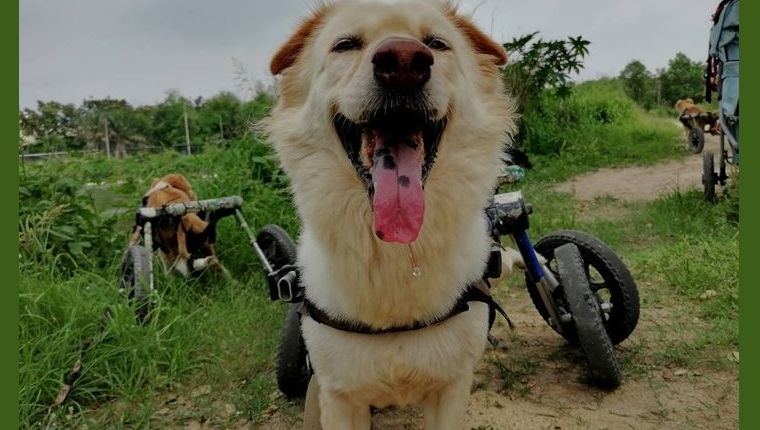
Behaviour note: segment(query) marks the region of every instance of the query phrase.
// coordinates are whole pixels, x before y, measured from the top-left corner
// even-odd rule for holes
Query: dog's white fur
[[[295,201],[302,223],[298,258],[307,297],[330,315],[383,328],[437,317],[449,311],[468,284],[481,278],[491,243],[485,228],[483,209],[497,181],[503,146],[514,130],[512,103],[504,94],[497,68],[507,60],[502,48],[479,31],[449,3],[409,0],[397,3],[344,1],[319,7],[274,57],[272,71],[281,76],[279,101],[265,125],[283,168],[290,177]],[[370,429],[370,405],[378,407],[395,404],[421,403],[425,417],[425,430],[462,429],[475,365],[483,353],[487,334],[487,305],[471,301],[470,309],[436,326],[410,332],[379,335],[364,335],[340,331],[303,318],[302,330],[319,388],[322,427],[326,430]],[[426,181],[424,221],[417,240],[409,245],[383,242],[374,235],[372,210],[365,186],[350,163],[332,124],[336,112],[359,122],[373,81],[372,51],[386,37],[399,36],[422,40],[430,31],[444,38],[452,50],[436,53],[428,88],[428,101],[438,116],[448,115],[448,123],[440,143],[437,160]],[[360,51],[334,55],[329,48],[345,34],[361,34],[366,43]],[[420,277],[412,276],[412,257],[423,272]]]

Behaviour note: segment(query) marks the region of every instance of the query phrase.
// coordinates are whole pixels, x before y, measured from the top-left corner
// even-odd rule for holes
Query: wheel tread
[[[555,252],[559,271],[564,288],[564,297],[571,312],[579,343],[585,354],[592,377],[601,386],[608,388],[615,388],[620,385],[622,378],[621,372],[614,348],[603,323],[599,306],[585,274],[583,259],[576,245],[569,243],[557,248]]]

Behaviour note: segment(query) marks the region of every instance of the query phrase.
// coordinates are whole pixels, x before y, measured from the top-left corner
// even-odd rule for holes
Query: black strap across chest
[[[382,334],[412,331],[438,325],[455,316],[470,309],[468,302],[476,301],[485,303],[489,305],[489,330],[495,319],[495,312],[499,312],[506,320],[511,328],[513,324],[502,307],[495,302],[490,292],[490,286],[486,280],[480,280],[469,285],[449,312],[433,319],[428,321],[414,321],[405,325],[392,326],[384,328],[376,328],[360,321],[352,321],[332,317],[320,309],[313,303],[307,299],[303,301],[299,311],[302,316],[306,316],[321,324],[343,331],[362,334]]]

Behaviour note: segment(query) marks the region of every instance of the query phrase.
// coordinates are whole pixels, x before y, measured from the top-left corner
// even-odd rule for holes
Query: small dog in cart
[[[154,227],[153,234],[154,247],[158,249],[167,272],[175,271],[185,276],[194,271],[207,267],[212,267],[225,272],[218,259],[214,246],[215,240],[214,228],[209,228],[209,222],[203,219],[196,213],[191,212],[176,218],[160,218]],[[171,204],[197,200],[196,195],[189,182],[182,174],[173,173],[153,180],[151,187],[144,195],[142,201],[142,206],[158,208]]]
[[[694,124],[684,118],[680,118],[685,131],[688,133],[694,125],[698,126],[701,130],[710,132],[708,133],[715,135],[719,134],[720,129],[718,120],[716,122],[717,116],[707,111],[694,103],[693,99],[689,98],[678,100],[674,106],[681,116],[684,116],[694,120]],[[705,129],[706,125],[710,127],[706,130]]]

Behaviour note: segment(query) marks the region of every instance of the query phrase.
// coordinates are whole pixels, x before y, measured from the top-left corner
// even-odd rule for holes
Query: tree
[[[183,96],[177,90],[169,90],[164,101],[150,108],[151,134],[148,136],[151,143],[160,145],[166,148],[177,148],[184,147],[185,141],[184,116],[188,115],[189,132],[191,136],[195,137],[196,128],[195,123],[196,112],[191,101]]]
[[[196,108],[198,113],[197,118],[199,133],[205,140],[218,141],[223,141],[233,139],[238,139],[245,134],[245,120],[241,103],[237,96],[230,92],[224,91],[202,102],[200,106]]]
[[[19,151],[27,152],[33,148],[33,152],[91,149],[104,149],[107,140],[111,155],[122,156],[135,151],[160,147],[177,150],[186,148],[185,121],[187,116],[188,133],[195,144],[245,139],[251,131],[252,124],[264,117],[269,111],[274,102],[273,88],[254,82],[254,90],[250,99],[244,102],[232,92],[224,91],[208,99],[199,96],[192,100],[185,97],[175,90],[168,91],[164,100],[157,104],[133,107],[126,100],[109,98],[85,100],[79,107],[54,101],[46,102],[39,101],[36,109],[19,109]]]
[[[684,53],[677,53],[675,57],[669,61],[668,66],[665,70],[661,72],[659,77],[661,88],[662,103],[672,106],[678,99],[692,98],[696,104],[704,101],[704,73],[705,67],[704,63],[696,61],[691,61]]]
[[[548,89],[553,90],[559,97],[566,97],[570,92],[570,73],[577,73],[583,68],[582,60],[588,53],[589,41],[584,40],[582,36],[570,37],[566,40],[554,40],[546,41],[537,37],[539,32],[534,32],[509,41],[503,45],[510,57],[510,62],[501,72],[506,85],[518,102],[518,110],[523,111],[530,109],[541,93]]]
[[[502,69],[502,78],[505,85],[517,102],[517,109],[523,118],[518,125],[519,129],[515,138],[517,146],[528,149],[531,133],[527,118],[530,118],[531,114],[540,115],[542,95],[548,92],[559,98],[567,98],[571,92],[570,73],[577,73],[583,68],[582,60],[588,53],[589,41],[584,40],[582,36],[570,37],[566,40],[554,40],[546,41],[537,37],[538,32],[534,32],[513,40],[503,45],[509,55],[510,63]]]
[[[149,130],[149,125],[146,117],[135,110],[126,100],[106,98],[85,100],[80,108],[80,133],[86,138],[88,145],[95,149],[99,147],[106,149],[106,140],[108,142],[110,154],[119,157],[126,156],[128,152],[133,151],[146,142],[146,135]]]
[[[655,80],[644,64],[637,60],[633,60],[624,67],[619,76],[623,82],[626,94],[640,105],[648,109],[652,108],[657,102],[656,95]]]
[[[81,149],[85,144],[78,131],[78,112],[74,104],[64,104],[53,101],[48,102],[38,101],[36,110],[26,109],[19,111],[19,125],[24,134],[35,138],[39,151],[57,151],[71,149]]]

